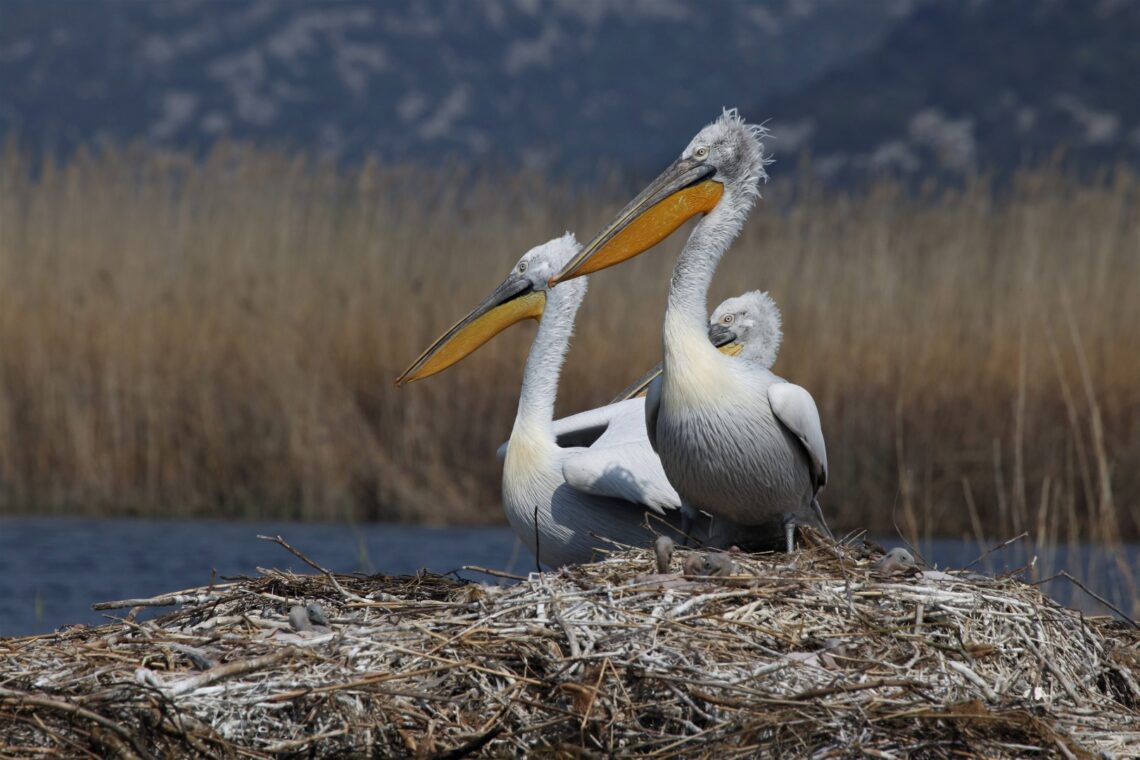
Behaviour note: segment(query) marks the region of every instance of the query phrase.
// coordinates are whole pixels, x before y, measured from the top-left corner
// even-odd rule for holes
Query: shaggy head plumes
[[[741,117],[736,109],[725,109],[720,117],[703,128],[693,139],[682,153],[682,158],[693,158],[714,166],[717,171],[716,179],[733,188],[751,200],[759,196],[759,183],[767,181],[767,174],[764,168],[770,161],[764,154],[763,138],[767,135],[767,130],[761,125],[748,123]]]

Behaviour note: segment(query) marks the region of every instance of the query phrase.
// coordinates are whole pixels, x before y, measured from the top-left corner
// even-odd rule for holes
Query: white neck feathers
[[[543,315],[526,361],[519,403],[512,440],[517,433],[535,442],[539,439],[553,444],[552,423],[560,373],[573,331],[576,314],[586,293],[586,278],[578,278],[561,284],[548,291]]]

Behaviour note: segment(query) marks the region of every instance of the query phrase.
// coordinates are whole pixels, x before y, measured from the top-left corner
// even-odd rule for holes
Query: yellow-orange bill
[[[545,293],[541,291],[532,291],[489,309],[477,315],[473,312],[455,325],[429,347],[396,381],[397,385],[422,379],[443,371],[465,358],[509,326],[528,318],[541,319],[545,305]]]
[[[708,179],[680,189],[643,211],[632,209],[613,223],[597,240],[604,241],[598,246],[587,245],[575,259],[575,264],[553,279],[551,283],[592,273],[612,266],[635,256],[653,247],[671,234],[687,220],[698,214],[710,212],[723,196],[724,185],[714,179]]]

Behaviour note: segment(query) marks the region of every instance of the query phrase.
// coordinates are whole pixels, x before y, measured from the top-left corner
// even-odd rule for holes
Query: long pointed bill
[[[714,179],[715,168],[690,158],[677,160],[625,207],[611,224],[586,246],[549,281],[550,285],[607,268],[642,253],[663,240],[694,215],[711,211],[723,195],[724,185]]]
[[[659,363],[637,380],[622,391],[608,403],[612,404],[646,395],[649,385],[663,372],[663,365]],[[732,331],[723,328],[714,332],[715,325],[709,329],[710,341],[724,354],[730,356],[736,356],[743,350],[743,344],[736,341],[736,335]]]
[[[623,390],[608,403],[612,404],[639,397],[646,394],[651,383],[662,373],[663,365],[659,363]]]
[[[509,326],[527,318],[540,319],[543,313],[546,298],[544,291],[534,290],[529,282],[512,274],[478,306],[435,341],[396,381],[396,386],[428,377],[444,370],[465,358]]]

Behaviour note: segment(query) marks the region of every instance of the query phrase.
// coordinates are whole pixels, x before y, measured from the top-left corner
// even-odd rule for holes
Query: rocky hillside
[[[643,171],[655,168],[723,105],[739,105],[750,118],[767,118],[776,136],[771,146],[782,161],[808,149],[829,177],[884,170],[964,172],[980,166],[1007,167],[1065,145],[1076,160],[1096,163],[1140,155],[1140,99],[1134,95],[1140,68],[1140,3],[1102,0],[796,0],[689,2],[682,0],[435,0],[413,3],[289,0],[218,2],[211,0],[5,0],[0,9],[0,132],[42,150],[68,152],[79,144],[138,140],[200,150],[221,137],[277,144],[350,161],[370,152],[389,160],[439,162],[452,158],[518,166],[589,171],[601,161]]]
[[[774,117],[777,152],[812,151],[818,170],[829,176],[891,171],[906,174],[940,172],[956,174],[980,168],[1000,171],[1058,156],[1085,169],[1121,160],[1140,162],[1140,2],[1089,0],[990,0],[986,2],[931,3],[919,7],[900,22],[872,51],[783,96],[758,102]]]

